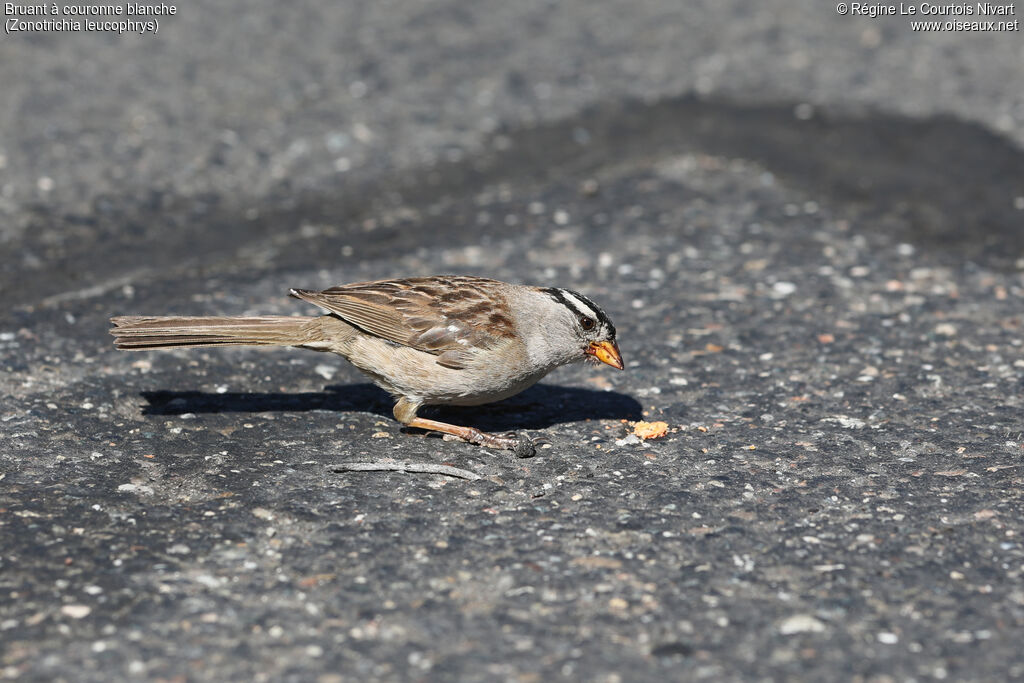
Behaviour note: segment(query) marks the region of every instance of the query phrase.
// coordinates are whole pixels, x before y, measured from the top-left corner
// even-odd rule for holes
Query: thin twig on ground
[[[335,465],[331,470],[337,473],[357,471],[390,471],[410,473],[419,473],[440,474],[468,480],[480,480],[481,476],[471,471],[443,464],[400,462],[349,462]]]

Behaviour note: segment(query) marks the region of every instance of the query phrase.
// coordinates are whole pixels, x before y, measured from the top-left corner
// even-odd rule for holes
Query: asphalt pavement
[[[0,39],[0,422],[0,679],[85,681],[660,680],[1005,680],[1024,678],[1024,415],[1024,43],[1020,31],[914,30],[909,16],[840,15],[836,5],[807,2],[454,2],[260,2],[192,3],[160,18],[157,33],[10,31]],[[242,348],[140,353],[115,352],[106,329],[112,314],[311,314],[287,289],[436,273],[463,273],[581,290],[604,307],[617,326],[626,372],[586,364],[564,368],[507,402],[436,414],[493,431],[521,430],[546,442],[529,460],[399,428],[388,397],[340,358],[303,350]],[[451,465],[479,476],[473,481],[429,472],[335,472],[341,462]],[[665,422],[664,436],[638,438],[636,422]]]

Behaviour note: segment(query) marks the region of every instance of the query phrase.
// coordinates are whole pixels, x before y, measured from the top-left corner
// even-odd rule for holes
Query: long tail
[[[110,319],[114,327],[109,331],[115,338],[115,345],[118,349],[135,350],[166,349],[184,347],[235,345],[263,345],[296,346],[317,342],[323,339],[322,325],[319,317],[262,316],[258,317],[172,317],[118,316]]]

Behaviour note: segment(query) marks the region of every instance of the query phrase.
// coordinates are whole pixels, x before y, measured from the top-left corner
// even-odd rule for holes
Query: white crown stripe
[[[559,288],[547,288],[541,290],[562,305],[578,314],[596,318],[601,324],[603,329],[614,339],[616,332],[615,328],[605,313],[592,301],[581,293]]]
[[[581,300],[571,292],[560,288],[560,292],[567,301],[581,314],[593,317],[599,317],[597,312],[588,303]]]

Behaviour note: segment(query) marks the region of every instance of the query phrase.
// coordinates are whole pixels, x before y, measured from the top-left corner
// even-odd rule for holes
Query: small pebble
[[[75,619],[81,619],[87,616],[91,613],[91,607],[79,604],[71,604],[69,605],[65,605],[61,607],[61,613],[66,616]]]
[[[315,372],[322,377],[327,380],[332,380],[336,373],[336,367],[326,364],[318,364],[315,368]]]
[[[136,493],[142,495],[154,495],[154,489],[150,486],[134,484],[133,482],[119,485],[117,489],[119,492]]]
[[[788,617],[779,624],[779,632],[784,635],[791,635],[803,633],[819,633],[825,631],[825,624],[813,616],[805,614],[799,614]]]
[[[791,295],[797,290],[797,286],[794,283],[786,281],[782,281],[772,284],[772,296],[776,298],[783,298]]]

